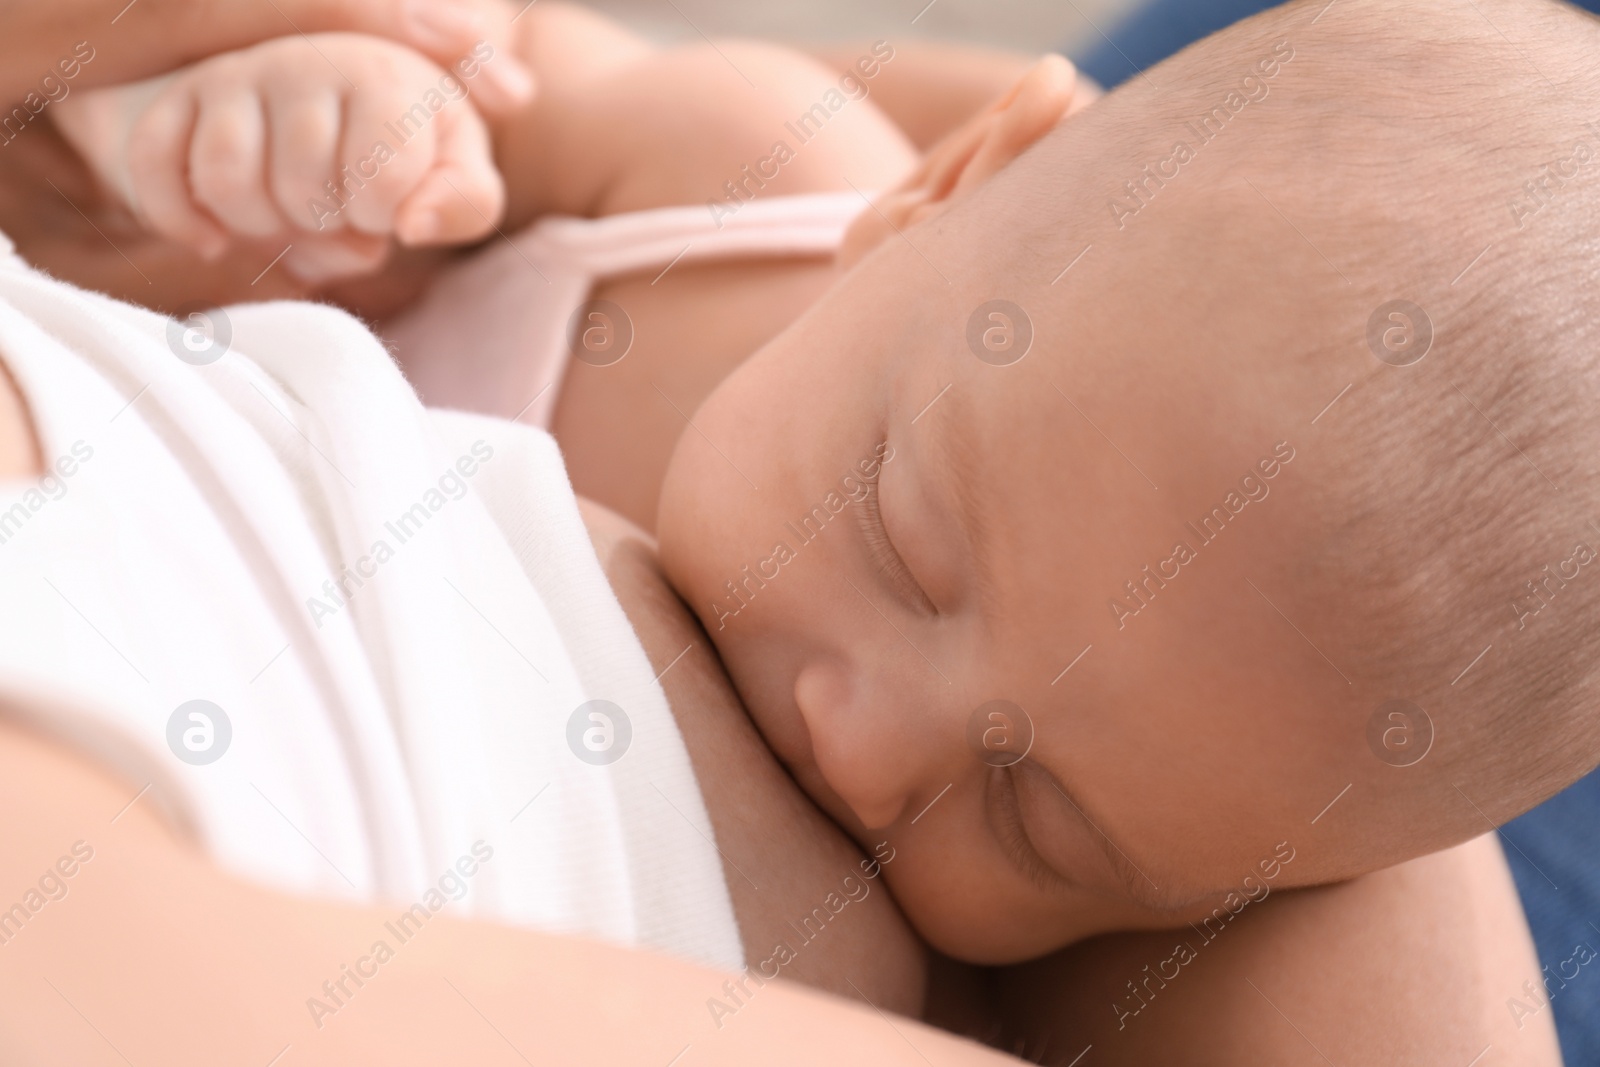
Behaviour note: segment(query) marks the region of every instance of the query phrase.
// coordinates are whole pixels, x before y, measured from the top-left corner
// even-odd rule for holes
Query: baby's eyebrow
[[[968,406],[958,388],[951,390],[937,418],[927,428],[933,462],[928,469],[944,472],[944,492],[955,496],[960,527],[966,539],[972,574],[977,584],[980,614],[991,619],[998,600],[989,563],[990,530],[978,475],[983,468],[975,436],[975,426]]]

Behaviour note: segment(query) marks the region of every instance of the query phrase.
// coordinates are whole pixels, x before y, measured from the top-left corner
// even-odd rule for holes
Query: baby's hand
[[[281,39],[213,58],[151,82],[75,95],[53,109],[59,128],[106,185],[119,193],[148,229],[215,260],[236,240],[281,240],[293,246],[282,262],[303,280],[318,283],[375,269],[387,255],[391,237],[411,246],[466,243],[491,233],[504,207],[504,189],[486,127],[468,99],[478,67],[470,58],[450,74],[404,46],[356,34],[323,34]]]

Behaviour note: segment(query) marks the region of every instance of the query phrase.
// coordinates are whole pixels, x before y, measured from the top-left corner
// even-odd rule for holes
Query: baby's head
[[[1596,24],[1559,6],[1480,4],[1495,25],[1421,2],[1317,3],[1282,7],[1200,45],[1070,120],[970,194],[960,169],[1009,156],[1004,121],[924,174],[922,185],[865,222],[888,235],[826,298],[725,382],[697,415],[672,464],[659,513],[663,556],[673,579],[708,628],[755,721],[802,786],[863,844],[893,843],[885,874],[908,916],[939,949],[977,961],[1017,960],[1103,930],[1172,925],[1274,890],[1344,879],[1463,841],[1533,806],[1599,761],[1600,629],[1600,303],[1592,279],[1600,195],[1600,83],[1591,73]]]

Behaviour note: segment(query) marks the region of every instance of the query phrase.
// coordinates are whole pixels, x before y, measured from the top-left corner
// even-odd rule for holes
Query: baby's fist
[[[503,207],[504,191],[484,123],[469,101],[471,63],[450,74],[403,46],[360,35],[329,34],[281,39],[210,59],[158,81],[82,95],[76,110],[59,116],[65,134],[151,230],[215,258],[235,239],[281,239],[298,247],[284,262],[311,282],[364,271],[380,264],[391,237],[411,245],[465,243],[491,233]]]

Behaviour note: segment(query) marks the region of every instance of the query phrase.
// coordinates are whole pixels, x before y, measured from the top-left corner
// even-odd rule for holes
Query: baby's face
[[[896,851],[884,872],[908,917],[937,948],[972,961],[1025,959],[1100,930],[1173,925],[1247,896],[1350,876],[1451,843],[1433,824],[1400,825],[1380,813],[1420,782],[1375,759],[1365,733],[1372,710],[1390,695],[1367,691],[1356,664],[1342,663],[1318,606],[1297,592],[1296,567],[1315,508],[1310,488],[1323,478],[1308,421],[1352,372],[1287,375],[1262,355],[1305,343],[1285,320],[1221,298],[1257,280],[1193,270],[1206,255],[1151,224],[1107,237],[1094,193],[1077,232],[1040,235],[1031,250],[983,235],[1015,223],[1005,189],[885,244],[796,324],[732,375],[701,409],[675,455],[661,501],[659,532],[668,573],[705,625],[760,730],[803,788],[868,849],[888,840]],[[1105,182],[1125,161],[1096,165],[1094,108],[1070,132],[1084,148],[1062,167],[1067,188]],[[1030,351],[984,349],[983,330],[1009,326],[978,309],[996,299],[1029,309]],[[1057,285],[1050,280],[1089,243],[1099,246]],[[1234,228],[1240,242],[1256,240],[1247,219]]]

